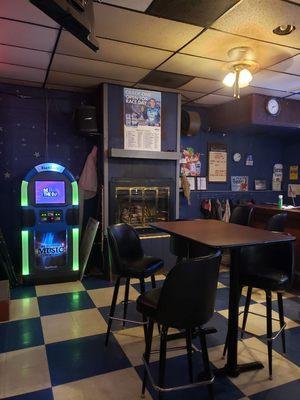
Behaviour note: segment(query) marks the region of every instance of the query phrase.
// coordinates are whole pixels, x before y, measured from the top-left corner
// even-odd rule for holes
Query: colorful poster
[[[66,266],[67,262],[67,234],[65,230],[64,231],[50,232],[42,232],[38,231],[35,235],[35,264],[38,269],[47,270],[60,268]]]
[[[182,150],[182,157],[180,161],[180,171],[181,175],[192,176],[200,176],[201,172],[201,170],[200,153],[195,153],[193,148],[192,147],[188,147],[188,148]]]
[[[138,150],[161,151],[161,93],[159,92],[139,89],[124,88],[124,148],[130,150]]]
[[[292,165],[294,166],[290,166],[289,179],[292,180],[298,180],[298,165]]]
[[[248,176],[231,176],[231,190],[234,191],[248,191]]]

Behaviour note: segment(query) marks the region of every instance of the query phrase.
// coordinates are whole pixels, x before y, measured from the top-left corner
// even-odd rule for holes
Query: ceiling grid
[[[232,47],[247,46],[252,48],[260,67],[249,87],[242,89],[241,94],[259,93],[277,97],[287,97],[300,100],[300,2],[296,0],[215,0],[215,9],[186,7],[184,16],[180,11],[181,0],[107,0],[94,3],[96,36],[101,49],[96,54],[63,29],[59,38],[58,25],[26,0],[1,0],[0,17],[1,21],[0,42],[0,81],[5,82],[74,90],[89,90],[104,82],[110,82],[127,86],[150,88],[161,90],[181,92],[183,103],[209,106],[233,100],[231,90],[223,86],[222,81],[228,60],[227,53]],[[274,35],[272,31],[277,25],[292,23],[297,27],[291,35],[285,36]],[[178,8],[169,6],[173,3],[178,3]],[[200,7],[204,2],[199,0]]]

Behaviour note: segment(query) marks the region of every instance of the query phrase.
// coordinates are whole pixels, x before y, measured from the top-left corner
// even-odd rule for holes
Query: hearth
[[[148,228],[151,223],[159,221],[167,221],[173,218],[173,207],[171,207],[171,194],[173,183],[171,179],[115,179],[111,180],[110,189],[110,223],[127,223],[138,229],[143,229]]]

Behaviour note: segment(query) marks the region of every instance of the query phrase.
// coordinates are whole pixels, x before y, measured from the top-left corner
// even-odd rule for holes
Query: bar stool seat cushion
[[[123,259],[122,262],[123,266],[122,267],[122,276],[127,277],[136,278],[140,279],[141,278],[145,278],[151,276],[163,267],[163,260],[155,257],[149,256],[142,256],[144,257],[133,259]]]
[[[269,267],[265,268],[260,267],[255,270],[256,271],[248,272],[245,274],[242,273],[240,279],[242,285],[247,286],[253,287],[261,289],[267,289],[273,291],[283,291],[289,288],[290,282],[289,276],[284,272],[277,269],[273,269]]]
[[[144,294],[139,296],[137,300],[137,311],[142,313],[148,317],[153,318],[155,318],[157,309],[158,309],[158,304],[161,292],[161,288],[155,288],[155,289],[148,291]]]

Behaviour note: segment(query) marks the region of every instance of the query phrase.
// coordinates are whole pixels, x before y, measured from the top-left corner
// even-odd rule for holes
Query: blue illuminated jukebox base
[[[77,183],[72,174],[63,166],[53,163],[44,163],[33,168],[26,176],[21,186],[22,228],[21,233],[22,255],[22,275],[24,283],[47,283],[77,280],[79,276],[79,203]]]

